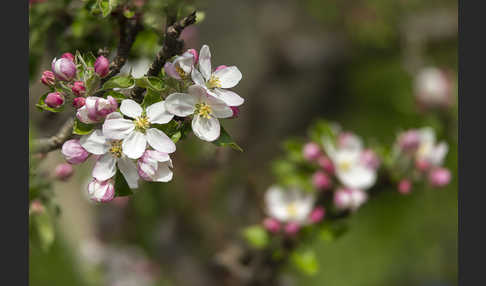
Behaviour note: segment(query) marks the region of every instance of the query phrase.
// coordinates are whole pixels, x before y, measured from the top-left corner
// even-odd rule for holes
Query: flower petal
[[[285,198],[285,191],[281,187],[277,186],[272,186],[265,192],[265,199],[266,211],[268,215],[280,221],[287,221],[289,217],[286,207],[287,204]]]
[[[360,189],[365,190],[371,187],[375,183],[376,179],[376,172],[374,169],[365,167],[364,165],[358,164],[350,169],[344,172],[338,168],[336,171],[337,176],[343,184],[344,186],[355,189]]]
[[[192,129],[195,135],[202,140],[206,141],[211,142],[219,138],[220,134],[220,125],[218,119],[211,117],[207,119],[198,115],[195,115],[192,121]]]
[[[102,131],[98,129],[87,135],[85,135],[81,137],[79,142],[82,147],[87,151],[92,154],[99,155],[105,154],[109,150],[110,146],[108,139],[103,135]]]
[[[173,176],[173,172],[172,171],[168,166],[169,166],[168,163],[160,163],[156,172],[152,177],[153,181],[160,182],[167,182],[171,180]]]
[[[131,189],[137,188],[138,186],[138,181],[139,177],[138,173],[137,168],[134,162],[129,159],[125,157],[121,157],[123,158],[118,159],[118,167],[123,175],[128,185]]]
[[[82,122],[86,124],[91,124],[96,123],[99,121],[92,120],[88,115],[88,110],[86,106],[82,106],[84,107],[79,108],[76,113],[76,117]]]
[[[214,75],[218,78],[219,78],[221,84],[221,88],[231,88],[237,85],[242,78],[242,74],[236,66],[231,66],[229,67],[223,68],[214,72]]]
[[[92,172],[92,176],[99,181],[104,181],[109,179],[115,175],[116,171],[116,159],[110,154],[105,154],[100,157],[97,161],[94,167]]]
[[[204,101],[211,107],[212,113],[216,118],[228,118],[233,116],[233,111],[226,103],[219,99],[215,97],[211,96],[205,96]]]
[[[166,73],[166,74],[175,79],[180,80],[181,78],[179,74],[177,72],[173,63],[167,62],[166,63],[164,66],[164,69]]]
[[[173,141],[163,132],[155,128],[151,128],[146,131],[146,138],[150,146],[156,150],[162,152],[167,153],[171,153],[175,152],[176,148],[176,147]]]
[[[143,111],[142,107],[136,102],[130,99],[126,99],[121,102],[120,111],[125,115],[134,119],[141,116]]]
[[[161,152],[154,150],[146,150],[145,153],[145,155],[149,158],[154,160],[158,162],[166,162],[171,160],[169,155],[167,153]]]
[[[150,122],[151,123],[160,124],[164,124],[169,122],[174,116],[173,114],[169,113],[166,109],[164,101],[160,101],[147,107],[146,112],[147,115]]]
[[[131,133],[123,140],[122,145],[122,150],[124,154],[128,157],[132,159],[137,159],[141,157],[145,151],[147,142],[145,135],[143,133],[136,131],[135,131]]]
[[[168,96],[164,102],[165,107],[169,113],[173,114],[180,117],[185,117],[190,115],[194,113],[196,102],[197,104],[198,100],[195,96],[189,94],[181,93],[173,93]]]
[[[199,58],[199,69],[205,80],[209,79],[211,75],[211,54],[208,46],[207,45],[203,45],[200,51]]]
[[[243,104],[244,103],[244,99],[234,92],[227,90],[216,88],[212,94],[214,96],[219,99],[223,101],[229,106],[239,106]]]
[[[108,115],[105,120],[102,127],[103,133],[108,138],[116,140],[120,140],[125,138],[134,130],[135,126],[133,120],[123,119],[120,113],[114,112]]]
[[[202,86],[205,86],[205,80],[202,75],[198,70],[194,69],[193,69],[191,73],[191,77],[195,84]]]

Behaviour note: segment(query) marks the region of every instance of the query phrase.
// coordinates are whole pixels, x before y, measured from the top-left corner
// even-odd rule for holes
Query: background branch
[[[44,138],[35,140],[33,146],[33,153],[47,153],[51,151],[55,150],[61,147],[63,143],[72,137],[72,131],[74,124],[74,120],[71,116],[61,127],[57,133],[53,136],[48,138]]]

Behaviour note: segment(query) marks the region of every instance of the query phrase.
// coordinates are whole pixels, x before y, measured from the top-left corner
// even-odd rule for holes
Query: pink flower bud
[[[94,68],[96,73],[101,77],[105,77],[109,72],[109,66],[110,64],[107,58],[103,56],[99,56],[96,60],[94,64]]]
[[[187,52],[191,53],[193,56],[193,64],[196,65],[198,61],[198,52],[194,49],[188,49]]]
[[[303,155],[306,160],[311,161],[316,160],[321,154],[320,148],[319,145],[313,142],[308,142],[310,143],[305,144],[303,148]]]
[[[107,202],[111,201],[114,197],[115,193],[114,182],[113,178],[105,181],[99,181],[93,178],[93,180],[89,183],[88,188],[88,193],[91,199],[92,200],[98,202]]]
[[[75,108],[80,108],[85,105],[85,103],[86,99],[83,97],[77,97],[73,99],[73,103],[72,103]]]
[[[46,104],[48,106],[52,108],[56,108],[60,106],[64,103],[64,98],[62,94],[58,92],[52,92],[47,95],[44,101]]]
[[[266,230],[272,233],[276,233],[280,230],[281,226],[279,221],[273,218],[265,218],[263,222],[263,225]]]
[[[239,107],[234,106],[230,106],[230,108],[231,108],[233,112],[233,116],[231,118],[233,119],[238,117],[240,112],[240,111]]]
[[[55,169],[55,178],[59,180],[64,181],[68,179],[72,175],[74,171],[72,165],[67,163],[61,163],[63,164],[59,164]]]
[[[34,199],[30,204],[29,211],[29,215],[39,213],[41,213],[45,211],[45,208],[43,204],[39,199]]]
[[[73,54],[68,52],[66,53],[65,53],[60,57],[63,58],[68,59],[74,62],[75,58]]]
[[[77,96],[81,96],[85,93],[86,89],[84,85],[84,82],[80,81],[75,81],[71,89],[73,93]]]
[[[399,182],[398,187],[398,192],[405,195],[405,194],[409,194],[411,192],[412,184],[410,180],[406,179],[403,179]]]
[[[286,224],[285,229],[286,234],[293,236],[293,235],[297,234],[300,229],[300,225],[298,223],[294,222],[290,222]]]
[[[221,65],[217,67],[216,68],[214,71],[215,72],[222,69],[227,68],[227,66],[225,65]]]
[[[343,188],[337,190],[334,194],[334,205],[339,209],[349,209],[354,211],[360,207],[367,199],[367,195],[364,191],[356,189],[347,189]]]
[[[380,161],[378,157],[374,151],[370,149],[365,149],[361,154],[361,160],[365,166],[366,166],[373,169],[377,169],[379,167],[380,163]]]
[[[44,85],[49,86],[53,86],[55,83],[55,77],[53,73],[54,72],[48,71],[47,70],[43,72],[41,79],[41,81]]]
[[[451,174],[449,170],[444,168],[436,168],[432,170],[431,170],[428,177],[429,183],[434,187],[441,187],[445,186],[449,184],[451,179]]]
[[[409,130],[399,135],[398,142],[399,147],[403,150],[406,151],[412,151],[418,148],[418,147],[420,143],[420,136],[417,130]]]
[[[321,168],[329,174],[334,174],[334,166],[332,162],[327,156],[323,155],[321,155],[318,159],[318,163]]]
[[[313,223],[317,223],[321,221],[324,218],[325,214],[325,210],[324,208],[319,206],[314,209],[309,216],[310,221]]]
[[[424,172],[428,170],[431,166],[431,164],[426,160],[422,159],[418,159],[415,161],[415,165],[416,169],[422,172]]]
[[[325,190],[330,188],[332,184],[331,180],[327,174],[322,171],[318,171],[314,173],[312,177],[312,183],[315,188],[319,190]]]
[[[73,61],[69,59],[65,58],[62,58],[58,59],[54,58],[51,65],[53,73],[58,80],[67,81],[71,81],[76,75],[76,67]]]
[[[65,142],[62,147],[62,153],[65,157],[66,161],[70,163],[71,164],[78,164],[82,163],[88,158],[89,154],[80,144],[78,139],[72,139]]]

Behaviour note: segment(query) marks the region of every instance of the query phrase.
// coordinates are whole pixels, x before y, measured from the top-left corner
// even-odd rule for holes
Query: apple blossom
[[[376,169],[378,168],[380,164],[380,160],[377,155],[373,150],[369,149],[365,149],[361,154],[361,159],[364,165],[368,166],[369,168]]]
[[[55,76],[53,72],[45,70],[42,74],[41,81],[44,85],[49,86],[53,86],[55,83]]]
[[[94,68],[96,73],[101,77],[105,77],[109,72],[109,66],[110,64],[107,58],[103,56],[99,56],[96,60],[94,64]]]
[[[324,218],[325,214],[325,210],[323,207],[319,206],[313,210],[309,216],[310,221],[313,223],[317,223],[321,221]]]
[[[78,108],[80,108],[84,106],[85,104],[86,98],[82,97],[78,97],[74,98],[72,103],[73,107]]]
[[[404,194],[409,194],[411,191],[412,186],[412,182],[410,180],[406,179],[402,179],[399,183],[398,185],[398,189],[399,193]]]
[[[321,151],[319,145],[313,142],[308,142],[310,143],[305,144],[303,148],[303,155],[306,160],[311,161],[315,160],[321,155]]]
[[[68,59],[74,62],[75,58],[73,54],[68,52],[64,53],[61,57],[62,58]]]
[[[417,74],[415,81],[415,95],[417,98],[418,102],[426,107],[444,107],[449,106],[452,102],[452,81],[444,71],[435,67],[426,67]]]
[[[437,143],[436,140],[435,134],[432,128],[426,127],[418,130],[420,141],[419,145],[415,154],[415,159],[417,163],[422,165],[425,169],[434,166],[438,166],[442,165],[444,159],[448,151],[448,147],[447,143],[443,142]]]
[[[173,175],[171,170],[172,166],[172,162],[168,154],[164,153],[154,150],[146,150],[142,157],[139,158],[137,162],[138,173],[140,177],[147,181],[162,182],[167,182],[171,180]]]
[[[191,77],[194,83],[206,89],[207,93],[223,101],[229,106],[238,106],[244,103],[244,99],[237,94],[226,89],[236,86],[243,76],[236,66],[225,67],[213,72],[211,70],[211,54],[208,46],[204,45],[201,49],[199,55],[199,60],[198,64],[199,70],[194,68],[191,73]]]
[[[101,156],[97,160],[92,172],[92,176],[97,180],[101,182],[110,179],[116,174],[117,166],[125,178],[130,188],[137,188],[139,177],[135,163],[127,157],[124,153],[122,140],[115,139],[115,140],[106,137],[101,130],[96,130],[91,133],[80,138],[80,145],[91,154],[97,155]],[[113,120],[117,118],[122,118],[118,112],[110,114],[107,118]]]
[[[120,108],[121,113],[132,119],[126,119],[118,112],[111,113],[105,120],[103,124],[103,134],[112,139],[117,140],[123,139],[122,146],[123,152],[128,158],[137,159],[143,155],[146,149],[147,143],[154,149],[160,152],[167,153],[173,153],[176,149],[174,142],[162,131],[152,126],[152,124],[164,124],[169,122],[174,116],[167,112],[165,106],[164,101],[157,102],[149,106],[144,110],[138,103],[130,99],[126,99],[122,101]]]
[[[342,132],[338,134],[337,144],[338,148],[347,149],[356,149],[361,150],[363,144],[361,139],[356,135],[350,132]]]
[[[312,183],[315,188],[319,190],[325,190],[330,188],[332,184],[330,177],[324,172],[322,171],[316,171],[312,176]]]
[[[75,81],[71,89],[73,93],[77,96],[81,96],[85,93],[86,89],[84,85],[84,82],[80,81]]]
[[[72,139],[65,142],[62,147],[62,153],[65,157],[66,161],[71,164],[79,164],[83,162],[88,158],[89,154],[80,144],[78,139]]]
[[[89,194],[91,200],[98,202],[106,202],[111,201],[114,197],[115,195],[114,180],[110,179],[104,181],[100,181],[95,178],[93,178],[93,179],[88,185],[88,196]]]
[[[198,58],[197,51],[192,49],[185,52],[180,56],[176,57],[173,62],[168,62],[164,65],[164,69],[167,74],[171,77],[178,80],[184,79],[188,77],[191,73],[196,63]]]
[[[55,178],[59,180],[64,181],[70,178],[74,171],[72,165],[67,163],[63,163],[56,166],[55,171],[54,169]]]
[[[335,191],[334,196],[334,205],[339,209],[349,209],[353,211],[357,210],[362,204],[366,202],[367,198],[367,194],[363,191],[358,189],[342,188]]]
[[[409,151],[415,151],[418,147],[420,143],[420,136],[417,130],[413,129],[407,131],[400,134],[398,138],[398,146],[402,149],[400,150]]]
[[[280,222],[274,218],[265,218],[263,222],[263,225],[266,230],[272,233],[277,233],[281,228]]]
[[[327,156],[323,155],[322,154],[317,160],[319,166],[325,171],[329,174],[334,174],[334,166],[332,162]]]
[[[64,96],[59,92],[50,92],[46,97],[44,101],[46,105],[52,108],[56,108],[61,106],[64,102]]]
[[[207,95],[206,90],[198,85],[193,85],[188,88],[188,94],[182,93],[174,93],[169,95],[165,101],[165,106],[170,113],[177,116],[182,117],[193,115],[192,124],[192,129],[195,135],[201,139],[210,142],[216,140],[220,135],[220,124],[217,118],[228,118],[232,116],[233,112],[229,106],[222,101],[214,97]]]
[[[52,69],[52,71],[57,79],[59,80],[66,81],[71,81],[76,75],[76,67],[73,61],[69,59],[65,58],[62,58],[58,59],[54,58],[51,65]]]
[[[79,120],[84,123],[89,124],[100,122],[104,118],[109,114],[113,112],[118,108],[118,104],[115,98],[108,96],[107,98],[95,97],[87,97],[85,100],[85,105],[78,109],[76,115]]]
[[[308,218],[313,208],[315,200],[316,199],[313,193],[301,191],[301,190],[294,188],[287,190],[279,186],[271,186],[265,194],[265,199],[266,211],[269,216],[278,220],[278,221],[287,223],[294,222],[298,224],[303,224],[308,222]]]
[[[432,170],[429,173],[428,179],[430,184],[435,187],[441,187],[445,186],[450,183],[451,178],[451,174],[449,170],[444,168],[436,168]]]

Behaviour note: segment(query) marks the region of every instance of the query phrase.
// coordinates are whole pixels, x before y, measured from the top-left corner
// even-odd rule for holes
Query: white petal
[[[87,107],[86,106],[82,106],[84,107],[79,108],[76,113],[76,117],[82,122],[86,124],[91,124],[99,122],[94,120],[93,120],[89,118],[88,113]]]
[[[207,119],[198,115],[195,115],[192,121],[192,129],[195,135],[202,140],[206,141],[211,142],[219,138],[220,134],[220,125],[218,119],[211,117]]]
[[[185,117],[190,115],[194,113],[196,102],[197,104],[198,100],[195,96],[189,94],[181,93],[173,93],[168,96],[164,102],[166,108],[168,112],[177,116],[181,117]]]
[[[224,102],[212,96],[204,96],[206,97],[202,100],[204,101],[211,107],[212,113],[216,118],[228,118],[233,116],[233,112],[231,108]]]
[[[126,99],[121,102],[120,111],[125,115],[134,119],[141,116],[143,111],[142,107],[136,102],[130,99]]]
[[[155,128],[151,128],[146,131],[146,138],[148,142],[149,145],[156,150],[162,152],[167,153],[171,153],[175,152],[176,148],[176,147],[173,141],[163,132]]]
[[[134,162],[129,159],[125,157],[118,159],[118,167],[123,175],[128,185],[131,189],[137,188],[138,186],[138,181],[139,177],[138,173],[137,168]]]
[[[191,73],[191,77],[195,84],[202,86],[205,86],[205,80],[202,75],[198,70],[194,69],[193,69]]]
[[[136,131],[135,131],[131,133],[123,140],[122,145],[122,150],[124,154],[128,157],[132,159],[137,159],[141,157],[145,151],[147,142],[145,135],[143,133]]]
[[[287,210],[285,196],[285,190],[278,186],[272,186],[265,192],[265,201],[266,211],[268,215],[281,221],[287,221],[289,217]]]
[[[147,116],[148,116],[150,123],[160,124],[164,124],[169,122],[173,117],[174,115],[169,113],[166,109],[164,102],[165,101],[160,101],[147,107],[146,112]]]
[[[173,173],[168,166],[168,163],[161,163],[163,164],[159,164],[157,171],[153,176],[153,181],[162,182],[167,182],[171,180],[173,176]]]
[[[231,88],[237,85],[242,78],[242,74],[236,66],[231,66],[216,71],[214,74],[220,81],[221,85],[221,88]]]
[[[171,77],[175,79],[180,80],[181,78],[180,76],[177,72],[173,63],[167,62],[166,63],[164,66],[165,73]]]
[[[158,162],[165,162],[170,161],[170,157],[167,153],[161,152],[154,150],[146,150],[146,154],[148,158],[152,159]]]
[[[194,56],[193,54],[189,52],[186,52],[181,55],[181,56],[176,58],[174,61],[174,65],[177,65],[187,74],[191,72],[194,64]]]
[[[373,168],[368,168],[365,166],[360,164],[353,166],[349,171],[343,172],[339,169],[336,170],[336,175],[346,187],[365,190],[371,187],[375,183],[376,179],[376,172]]]
[[[207,45],[203,45],[200,51],[199,58],[199,69],[204,77],[207,81],[210,77],[211,75],[211,54],[208,46]]]
[[[100,157],[97,161],[94,167],[92,172],[92,176],[99,181],[104,181],[109,179],[115,175],[116,171],[116,159],[110,154],[105,154]]]
[[[214,90],[214,96],[219,99],[223,101],[229,106],[239,106],[243,104],[244,103],[244,99],[234,92],[227,90],[217,88],[215,89]]]
[[[112,112],[114,113],[109,114],[105,120],[102,127],[103,133],[108,138],[116,140],[120,140],[125,138],[134,130],[135,126],[133,121],[131,120],[121,118],[121,114],[117,112]]]
[[[102,131],[98,129],[87,135],[85,135],[81,137],[79,142],[82,147],[90,153],[92,154],[99,155],[105,154],[109,150],[110,146],[108,139],[103,135]]]

